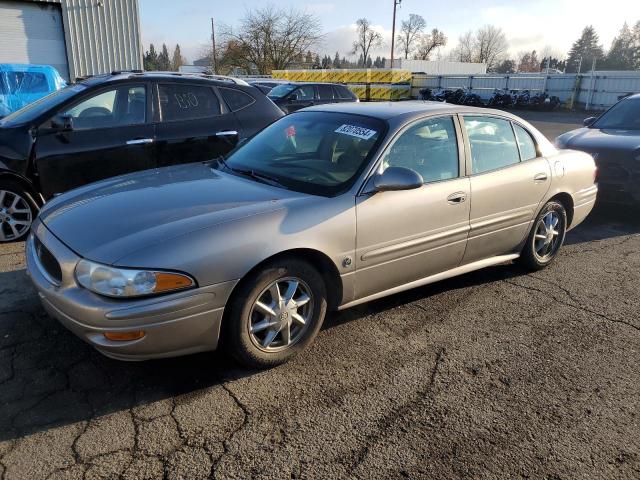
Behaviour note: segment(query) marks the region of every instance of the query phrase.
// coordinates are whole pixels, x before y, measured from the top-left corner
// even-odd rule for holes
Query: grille
[[[42,243],[38,238],[34,236],[35,249],[41,265],[48,275],[57,283],[61,283],[62,279],[62,271],[59,263],[51,253]]]

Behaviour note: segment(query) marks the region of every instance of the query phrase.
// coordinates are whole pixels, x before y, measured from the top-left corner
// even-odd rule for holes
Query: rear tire
[[[272,262],[242,281],[229,303],[223,326],[222,340],[225,347],[236,360],[245,366],[252,368],[269,368],[286,362],[310,345],[318,333],[324,320],[327,308],[327,293],[323,278],[317,270],[304,261],[285,258]]]
[[[566,211],[563,205],[555,201],[549,201],[542,209],[535,220],[519,259],[519,263],[528,270],[537,271],[547,267],[555,258],[565,239],[567,224],[567,216]]]
[[[0,244],[23,240],[28,234],[37,214],[38,209],[29,193],[17,182],[16,181],[0,179]]]

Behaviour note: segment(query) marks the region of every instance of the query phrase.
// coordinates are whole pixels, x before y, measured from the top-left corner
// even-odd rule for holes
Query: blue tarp
[[[0,117],[5,116],[40,98],[64,87],[66,83],[55,68],[45,65],[4,64],[0,64]]]

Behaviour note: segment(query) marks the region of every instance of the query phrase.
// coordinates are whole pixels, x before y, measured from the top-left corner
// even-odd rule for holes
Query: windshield
[[[640,130],[640,98],[636,97],[622,100],[602,115],[592,126],[600,129],[613,129],[636,130]]]
[[[298,112],[282,118],[259,133],[249,141],[232,152],[226,160],[226,166],[238,173],[271,179],[285,188],[312,194],[327,196],[333,196],[349,188],[369,162],[386,130],[385,123],[377,119],[365,116],[339,113],[315,112]]]
[[[83,84],[75,84],[52,93],[8,115],[2,119],[3,125],[10,126],[29,122],[33,120],[50,109],[72,97],[86,88]]]
[[[283,98],[295,89],[297,88],[297,85],[287,84],[283,84],[275,87],[269,92],[268,97],[273,98]]]

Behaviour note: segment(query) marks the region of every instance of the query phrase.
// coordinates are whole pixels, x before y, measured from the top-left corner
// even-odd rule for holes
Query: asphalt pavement
[[[640,479],[640,214],[636,209],[598,208],[586,223],[570,233],[558,259],[545,271],[528,275],[513,265],[502,265],[393,296],[329,316],[313,347],[288,364],[268,371],[245,371],[219,352],[174,359],[136,363],[122,363],[102,357],[44,313],[25,274],[22,244],[0,246],[0,479],[80,478],[175,479],[219,478],[310,479],[357,478],[440,479],[479,478],[586,479]],[[574,127],[578,120],[556,114],[532,121],[550,138]]]

